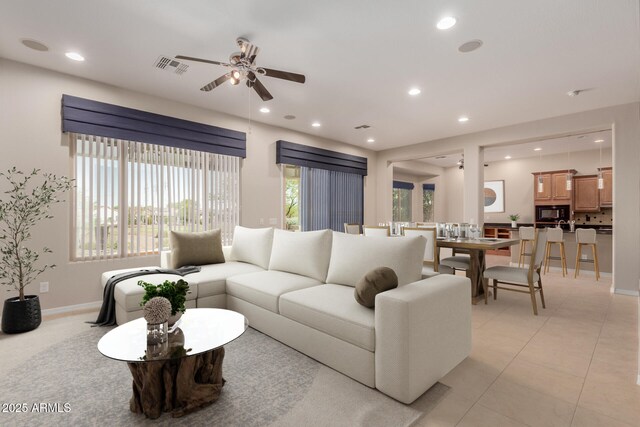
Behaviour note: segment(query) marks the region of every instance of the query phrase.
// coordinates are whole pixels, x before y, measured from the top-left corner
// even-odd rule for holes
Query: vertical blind
[[[300,208],[301,226],[303,231],[330,229],[337,231],[343,231],[344,223],[356,223],[361,224],[363,220],[363,175],[314,168],[300,167]]]
[[[230,244],[234,226],[238,224],[240,206],[239,189],[240,159],[236,157],[166,146],[94,136],[73,134],[71,145],[76,179],[74,227],[72,258],[76,260],[104,259],[157,253],[169,247],[169,231],[199,231],[221,227],[223,244]]]

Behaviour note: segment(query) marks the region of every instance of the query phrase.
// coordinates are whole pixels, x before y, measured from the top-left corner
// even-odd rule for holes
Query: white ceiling
[[[484,151],[484,162],[489,163],[499,161],[506,161],[505,156],[510,156],[512,160],[524,158],[553,155],[561,155],[565,156],[569,153],[581,151],[596,150],[600,148],[609,149],[612,147],[612,135],[611,130],[606,130],[595,132],[558,138],[548,139],[531,142],[488,147]],[[462,157],[462,152],[457,152],[442,156],[429,157],[416,160],[439,167],[450,167],[455,166]],[[541,148],[537,152],[535,148]]]
[[[435,0],[371,1],[363,0],[287,1],[127,0],[96,1],[76,0],[0,0],[0,56],[19,61],[235,115],[378,150],[539,119],[640,100],[640,35],[638,1],[564,0],[513,1]],[[264,103],[244,86],[224,85],[207,94],[198,89],[225,72],[223,67],[193,63],[183,76],[152,68],[159,55],[186,55],[226,61],[240,35],[248,38],[262,49],[256,62],[261,66],[306,74],[308,83],[303,85],[265,77],[261,80],[276,98],[267,103],[272,112],[267,115],[257,112]],[[482,39],[485,45],[475,52],[460,54],[456,47],[472,39]],[[33,38],[50,46],[47,53],[28,49],[19,42],[21,38]],[[458,24],[447,32],[436,29],[435,23],[446,14],[456,16]],[[72,49],[87,57],[84,63],[71,62],[63,54]],[[567,97],[567,90],[593,88],[577,97]],[[416,86],[423,91],[418,97],[407,96],[408,88]],[[471,117],[464,125],[456,121],[461,114]],[[367,130],[353,130],[362,123],[373,126]],[[323,124],[319,129],[309,127],[315,119]],[[297,115],[297,120],[283,120],[285,114]],[[377,140],[372,145],[365,142],[370,136]]]

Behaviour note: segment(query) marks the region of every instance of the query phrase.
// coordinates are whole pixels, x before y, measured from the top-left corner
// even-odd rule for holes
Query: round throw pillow
[[[356,283],[354,294],[356,301],[363,306],[370,308],[374,308],[376,295],[387,290],[395,288],[398,286],[398,278],[395,272],[391,268],[385,267],[380,267],[370,271]]]

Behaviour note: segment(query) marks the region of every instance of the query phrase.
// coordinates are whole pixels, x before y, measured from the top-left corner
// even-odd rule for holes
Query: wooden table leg
[[[130,401],[130,411],[137,413],[142,413],[149,418],[154,419],[159,417],[162,412],[171,412],[172,417],[180,417],[210,404],[218,400],[225,382],[222,376],[222,365],[225,352],[223,347],[197,355],[160,361],[128,363],[129,368],[133,377],[133,395]]]

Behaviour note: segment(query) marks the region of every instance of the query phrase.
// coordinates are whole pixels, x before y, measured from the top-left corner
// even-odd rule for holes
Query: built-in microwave
[[[570,205],[548,205],[546,206],[536,206],[536,222],[557,222],[561,220],[568,221],[570,220]]]

